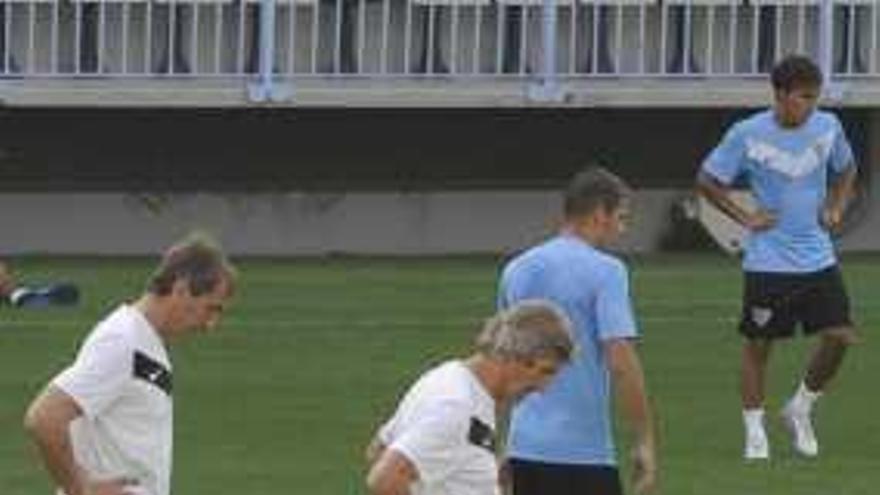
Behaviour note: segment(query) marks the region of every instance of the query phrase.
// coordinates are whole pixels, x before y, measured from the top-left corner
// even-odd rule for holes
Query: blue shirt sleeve
[[[596,317],[599,340],[605,340],[634,337],[638,335],[630,298],[628,274],[626,267],[619,260],[614,260],[599,287],[596,296]]]
[[[829,159],[831,168],[834,173],[839,173],[844,171],[850,166],[855,165],[853,152],[844,130],[838,118],[832,114],[836,129],[834,142],[833,142]]]
[[[745,169],[745,139],[741,130],[741,126],[737,124],[730,128],[721,141],[713,150],[703,162],[702,171],[709,174],[723,184],[728,185],[732,184]]]

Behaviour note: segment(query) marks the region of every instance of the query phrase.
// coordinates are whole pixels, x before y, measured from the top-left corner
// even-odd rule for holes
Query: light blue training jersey
[[[518,459],[565,464],[616,465],[610,413],[611,405],[610,379],[601,342],[611,339],[636,337],[637,331],[630,300],[627,268],[620,260],[596,249],[575,236],[563,234],[532,248],[514,259],[504,269],[499,283],[498,304],[500,309],[507,308],[519,301],[529,299],[545,299],[556,303],[566,312],[574,327],[577,346],[573,361],[562,370],[544,390],[530,394],[518,403],[512,414],[508,443],[508,456]]]
[[[773,110],[766,110],[741,121],[730,128],[721,142],[704,161],[701,169],[725,185],[730,185],[741,176],[747,181],[759,206],[777,216],[777,225],[767,230],[753,233],[746,242],[743,267],[746,271],[800,273],[817,271],[837,263],[829,233],[821,226],[820,216],[827,194],[829,180],[850,166],[854,166],[853,154],[840,123],[834,114],[818,110],[811,113],[806,122],[795,129],[782,128],[776,121]]]

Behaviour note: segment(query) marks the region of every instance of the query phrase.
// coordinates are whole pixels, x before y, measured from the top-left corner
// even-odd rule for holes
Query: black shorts
[[[623,495],[618,470],[615,466],[598,465],[560,464],[511,459],[510,465],[513,489],[513,495]]]
[[[769,339],[790,337],[794,335],[796,324],[801,324],[803,333],[808,335],[828,329],[851,326],[849,301],[840,271],[837,264],[819,271],[801,274],[762,272],[745,272],[743,298],[743,306],[739,329],[741,334],[749,338]]]

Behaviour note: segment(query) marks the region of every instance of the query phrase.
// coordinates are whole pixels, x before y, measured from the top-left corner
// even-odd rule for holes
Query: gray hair
[[[488,356],[505,359],[522,360],[550,357],[563,364],[570,360],[574,351],[573,333],[570,321],[561,309],[550,301],[534,299],[522,301],[507,309],[502,310],[487,320],[476,340],[476,350]]]
[[[187,280],[192,296],[198,296],[211,292],[224,279],[227,283],[230,291],[233,290],[237,272],[220,247],[210,236],[201,232],[195,232],[166,250],[158,266],[147,282],[147,291],[160,296],[168,295],[171,291],[174,283],[180,279]]]

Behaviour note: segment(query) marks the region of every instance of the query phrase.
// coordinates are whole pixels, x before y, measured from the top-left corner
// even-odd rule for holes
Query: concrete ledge
[[[232,107],[257,106],[282,107],[350,107],[371,108],[444,107],[495,108],[499,107],[620,108],[704,108],[765,106],[769,99],[768,85],[763,76],[748,79],[648,78],[617,78],[607,77],[562,79],[556,88],[542,88],[536,80],[516,77],[480,77],[456,79],[435,77],[383,78],[353,77],[311,77],[277,82],[274,93],[262,95],[255,79],[243,78],[198,79],[190,78],[123,79],[117,77],[64,79],[21,79],[0,81],[0,99],[6,106],[29,107]],[[833,104],[851,107],[880,106],[880,84],[871,78],[855,79],[837,82],[832,88]]]

